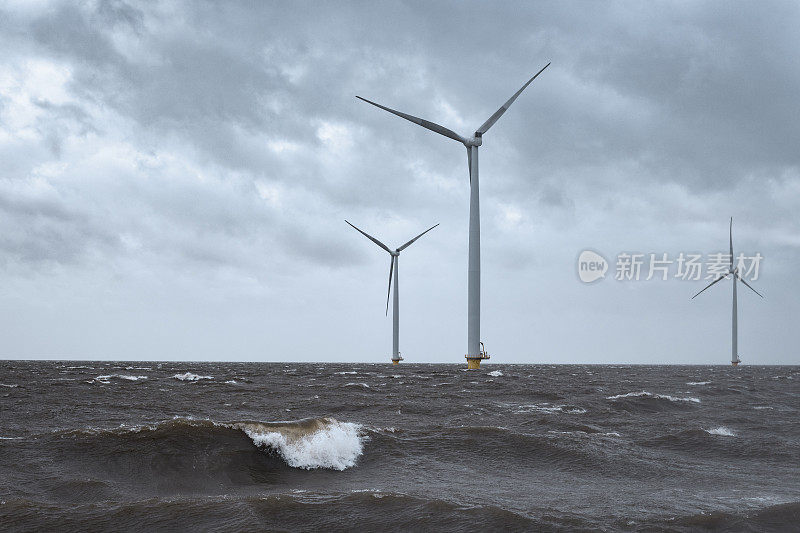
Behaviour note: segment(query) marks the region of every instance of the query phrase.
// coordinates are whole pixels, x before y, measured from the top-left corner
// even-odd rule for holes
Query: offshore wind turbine
[[[731,275],[733,289],[732,298],[732,351],[731,362],[733,366],[737,366],[741,360],[738,354],[738,344],[737,295],[737,280],[742,283],[758,295],[763,298],[763,296],[751,286],[741,277],[738,267],[734,268],[734,263],[733,259],[734,255],[732,241],[732,218],[731,216],[729,232],[730,256],[730,260],[728,272],[720,275],[708,285],[692,297],[693,299],[710,287],[725,278]]]
[[[511,98],[492,115],[470,136],[462,136],[447,128],[433,122],[392,109],[358,96],[355,97],[366,102],[439,134],[462,143],[467,148],[470,180],[469,241],[468,266],[468,322],[466,358],[470,369],[480,368],[480,360],[490,358],[481,348],[480,331],[480,231],[478,149],[482,144],[482,137],[508,109],[527,86],[551,64],[548,63],[525,83]]]
[[[402,359],[399,349],[399,288],[398,284],[399,270],[399,253],[405,249],[426,233],[430,231],[440,224],[437,224],[418,235],[393,251],[382,242],[345,220],[345,222],[391,255],[390,263],[389,282],[387,294],[386,313],[388,317],[389,300],[392,289],[392,283],[394,283],[393,314],[393,341],[392,364],[397,366]]]

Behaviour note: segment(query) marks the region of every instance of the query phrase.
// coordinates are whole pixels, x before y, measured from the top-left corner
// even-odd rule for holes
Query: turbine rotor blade
[[[758,295],[763,298],[765,297],[757,291],[744,280],[738,272],[737,271],[736,275],[739,281],[740,281]]]
[[[530,83],[550,65],[550,62],[531,78],[502,106],[482,125],[476,130],[475,135],[476,137],[481,136],[489,130],[500,117],[504,114],[517,98]]]
[[[718,282],[726,277],[726,275],[720,275],[719,277],[704,288],[693,296],[692,297],[691,299],[693,299],[700,294]]]
[[[392,281],[393,269],[395,260],[395,256],[393,254],[391,257],[388,288],[387,294],[386,311],[386,316],[388,316],[389,301],[391,292]]]
[[[732,218],[731,216],[730,223],[729,233],[730,243],[730,267],[732,271],[733,269],[733,255],[732,234]]]
[[[384,106],[377,103],[358,96],[355,97],[359,99],[414,123],[432,131],[460,142],[465,142],[464,138],[451,130],[433,122],[410,115]]]
[[[470,184],[471,182],[471,177],[472,179],[471,172],[472,170],[471,165],[472,157],[471,148],[472,147],[468,146],[466,147],[468,154],[468,162],[469,170]]]
[[[425,234],[433,229],[439,225],[438,222],[437,224],[428,229],[404,244],[396,250],[398,251],[396,252],[400,252],[409,246],[418,239]]]
[[[353,225],[349,221],[345,220],[345,222],[352,227],[386,251],[391,254],[392,252],[387,246],[375,238]]]

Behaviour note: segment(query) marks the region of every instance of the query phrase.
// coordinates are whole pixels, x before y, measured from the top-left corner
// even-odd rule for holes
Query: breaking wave
[[[503,374],[502,371],[498,370],[496,370],[488,373],[488,375],[495,377],[499,377],[504,375]]]
[[[609,400],[617,400],[625,398],[647,398],[664,399],[673,402],[686,402],[699,403],[702,401],[698,398],[692,397],[676,397],[668,395],[656,394],[645,391],[638,392],[633,392],[606,397]]]
[[[699,386],[706,385],[712,383],[712,381],[702,381],[698,382],[688,382],[685,384],[692,386]]]
[[[736,435],[733,431],[726,427],[722,426],[716,428],[703,430],[712,435],[724,436],[728,436],[732,437]]]
[[[345,384],[344,383],[343,387],[360,387],[369,389],[370,387],[367,383],[361,382],[349,382]]]
[[[198,375],[190,372],[186,372],[182,374],[176,374],[172,376],[175,379],[182,381],[194,381],[205,380],[203,379],[209,380],[213,379],[213,376],[208,376]]]
[[[358,458],[363,452],[363,444],[360,425],[348,422],[340,422],[331,418],[321,418],[280,425],[252,423],[235,424],[234,426],[242,430],[258,446],[274,449],[291,467],[307,469],[327,468],[341,471],[354,466]]]
[[[123,426],[113,429],[90,428],[54,433],[62,443],[68,442],[83,450],[91,448],[102,454],[122,448],[136,456],[129,459],[149,465],[154,457],[172,457],[175,465],[180,466],[190,457],[199,464],[211,465],[212,470],[228,463],[227,469],[232,472],[249,469],[253,461],[258,461],[257,455],[266,458],[274,456],[290,467],[309,470],[314,469],[344,470],[353,466],[362,454],[366,436],[362,434],[362,426],[355,423],[341,422],[333,418],[314,418],[281,422],[219,422],[208,420],[178,417],[171,420],[140,426]],[[230,457],[251,458],[243,459],[230,464]]]
[[[552,413],[562,412],[569,414],[584,414],[588,411],[582,407],[567,405],[552,405],[548,403],[541,404],[527,404],[518,406],[514,411],[515,414],[519,414],[535,412]]]
[[[139,376],[120,374],[113,374],[111,375],[100,375],[95,377],[93,381],[98,383],[109,384],[111,380],[136,381],[142,380],[148,378],[148,376]]]

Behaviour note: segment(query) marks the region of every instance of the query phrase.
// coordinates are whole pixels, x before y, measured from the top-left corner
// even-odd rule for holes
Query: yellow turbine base
[[[468,364],[467,368],[470,369],[480,369],[480,366],[481,358],[467,358],[467,362]]]
[[[736,362],[732,362],[732,366],[738,366],[738,362],[739,363],[737,360]]]
[[[399,360],[392,360],[392,364],[395,365],[399,365]]]

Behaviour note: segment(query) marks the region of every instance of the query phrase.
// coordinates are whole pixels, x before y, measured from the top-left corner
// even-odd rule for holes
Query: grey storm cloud
[[[766,255],[765,292],[797,294],[798,282],[781,278],[800,257],[797,212],[800,201],[797,105],[800,7],[795,3],[380,2],[314,3],[248,2],[97,2],[10,2],[0,9],[0,127],[0,262],[6,274],[5,310],[18,309],[26,321],[6,326],[29,332],[46,330],[53,318],[41,310],[70,308],[77,293],[118,310],[104,313],[89,305],[73,313],[109,332],[95,345],[67,332],[30,346],[15,336],[4,342],[0,356],[38,356],[45,352],[74,357],[113,353],[117,357],[148,358],[136,348],[150,316],[166,313],[175,329],[155,357],[171,357],[189,342],[203,358],[375,359],[387,336],[379,301],[385,297],[385,257],[343,223],[344,217],[387,240],[399,242],[437,222],[442,224],[403,259],[405,341],[425,360],[450,360],[463,349],[468,175],[463,147],[354,99],[356,94],[469,134],[542,65],[553,62],[484,139],[481,157],[486,330],[509,361],[648,361],[644,305],[666,306],[668,331],[684,331],[691,315],[722,309],[713,299],[683,307],[693,285],[678,282],[634,290],[590,289],[575,283],[573,260],[584,246],[612,254],[630,249],[674,251],[724,247],[727,217],[734,215],[738,243]],[[744,313],[776,331],[798,307],[780,296]],[[675,362],[709,361],[712,339],[693,329]],[[786,332],[766,345],[776,363],[797,360]],[[622,314],[613,328],[591,329],[609,318],[596,315],[611,308]],[[232,329],[218,332],[198,326],[210,313]],[[248,349],[222,354],[218,351],[233,335]],[[557,334],[579,323],[586,333],[564,341]],[[591,353],[593,345],[613,347],[604,356]],[[631,336],[621,348],[612,341]]]

